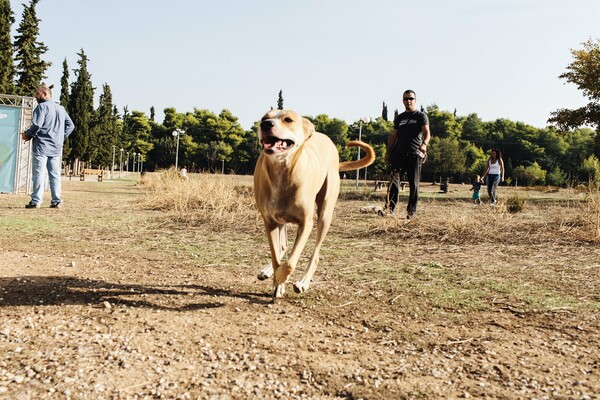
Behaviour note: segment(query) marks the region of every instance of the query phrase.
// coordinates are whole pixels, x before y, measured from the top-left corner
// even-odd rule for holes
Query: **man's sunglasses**
[[[402,99],[405,101],[412,101],[416,99],[413,97],[407,97]]]

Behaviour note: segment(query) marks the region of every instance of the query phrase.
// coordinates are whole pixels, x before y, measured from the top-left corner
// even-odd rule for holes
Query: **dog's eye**
[[[289,117],[285,117],[284,120],[286,123],[292,123],[293,121],[293,119]]]

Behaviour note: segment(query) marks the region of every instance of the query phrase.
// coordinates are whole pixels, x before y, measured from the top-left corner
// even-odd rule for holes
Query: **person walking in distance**
[[[410,190],[407,208],[407,218],[412,219],[416,214],[419,195],[419,187],[421,175],[421,168],[427,153],[427,147],[431,138],[427,114],[416,109],[416,93],[412,90],[406,90],[403,94],[403,103],[406,110],[394,119],[394,129],[388,140],[385,161],[391,165],[392,173],[396,174],[391,184],[388,204],[390,213],[394,213],[398,199],[399,189],[399,180],[403,173],[407,174]]]
[[[62,203],[61,196],[61,168],[64,139],[74,131],[74,125],[71,119],[63,107],[52,100],[51,88],[43,84],[36,88],[35,97],[38,103],[33,112],[31,126],[21,134],[23,140],[27,141],[32,140],[32,175],[33,185],[31,199],[25,208],[39,208],[43,201],[45,177],[45,170],[48,172],[51,195],[51,208],[60,208]]]
[[[482,175],[482,179],[484,179],[487,173],[487,189],[490,200],[491,205],[495,205],[497,201],[497,188],[499,183],[504,181],[504,165],[500,150],[496,148],[490,151],[490,158],[488,159],[487,166],[485,171]]]
[[[469,191],[473,191],[472,198],[475,204],[481,204],[480,193],[481,188],[483,183],[483,181],[479,175],[478,176],[477,174],[472,183],[472,187]]]

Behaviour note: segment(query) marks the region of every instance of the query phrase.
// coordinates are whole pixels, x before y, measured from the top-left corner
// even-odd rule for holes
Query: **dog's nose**
[[[260,124],[261,131],[262,130],[267,131],[271,129],[274,125],[273,121],[269,119],[265,120],[263,120]]]

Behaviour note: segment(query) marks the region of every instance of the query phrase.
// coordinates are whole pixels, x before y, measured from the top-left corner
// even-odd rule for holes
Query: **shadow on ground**
[[[262,293],[241,293],[228,290],[198,285],[152,286],[129,284],[119,284],[102,281],[59,276],[25,276],[23,277],[0,278],[0,307],[19,306],[91,305],[101,305],[107,301],[110,305],[157,309],[168,311],[186,311],[224,307],[225,303],[221,301],[212,301],[200,303],[193,302],[200,296],[204,296],[216,299],[228,297],[245,299],[251,303],[267,304],[271,303],[270,297]],[[171,305],[163,305],[164,301]]]

